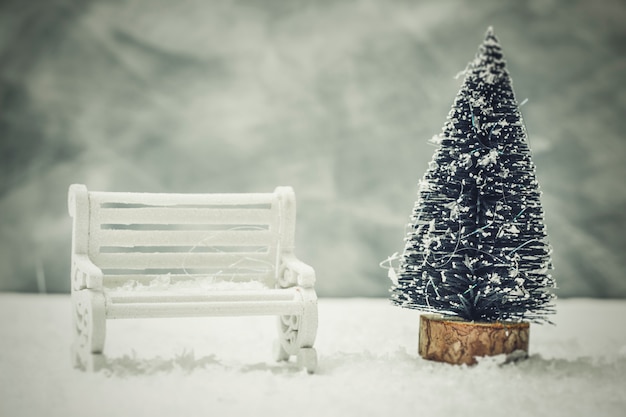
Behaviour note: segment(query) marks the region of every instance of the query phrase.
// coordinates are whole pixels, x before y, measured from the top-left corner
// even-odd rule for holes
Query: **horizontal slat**
[[[168,291],[113,291],[107,292],[107,301],[116,304],[141,303],[171,303],[194,302],[232,302],[255,301],[287,301],[294,300],[295,294],[295,290],[275,289],[253,290],[217,290],[213,291],[198,289],[186,292]]]
[[[147,303],[117,304],[113,303],[107,306],[106,316],[110,319],[141,318],[163,318],[217,316],[268,315],[300,315],[303,311],[303,303],[298,301],[244,301],[242,302],[196,302],[174,303]]]
[[[118,224],[122,225],[135,224],[208,224],[227,224],[260,225],[273,223],[274,212],[268,209],[236,209],[172,208],[99,208],[92,210],[92,224]]]
[[[90,192],[89,195],[92,206],[109,203],[137,204],[159,206],[194,205],[230,205],[271,204],[278,197],[273,193],[226,193],[192,194],[170,193],[138,193],[116,192]]]
[[[236,231],[226,230],[222,231],[164,230],[147,231],[143,230],[101,230],[94,238],[96,244],[100,246],[149,246],[153,245],[164,246],[236,246],[244,246],[276,244],[277,234],[268,230],[248,230]]]
[[[197,268],[212,267],[245,268],[274,267],[273,259],[270,254],[253,252],[249,253],[107,253],[91,254],[95,264],[102,269],[156,269]]]

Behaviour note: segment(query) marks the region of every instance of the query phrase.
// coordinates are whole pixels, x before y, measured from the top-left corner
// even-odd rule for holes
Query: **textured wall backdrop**
[[[453,78],[473,57],[488,26],[493,25],[506,54],[518,100],[530,99],[522,108],[539,176],[561,296],[626,296],[626,136],[626,4],[623,0],[425,1],[267,1],[139,0],[97,1],[70,0],[12,1],[0,3],[0,290],[68,291],[70,223],[65,207],[68,184],[79,181],[96,190],[192,192],[270,191],[277,185],[293,185],[298,198],[297,254],[316,268],[320,295],[386,296],[389,283],[378,262],[403,247],[404,229],[413,206],[418,183],[434,151],[427,140],[440,131],[462,79]]]

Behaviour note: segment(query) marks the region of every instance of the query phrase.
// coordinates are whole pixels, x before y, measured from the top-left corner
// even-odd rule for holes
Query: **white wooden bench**
[[[279,337],[275,347],[276,360],[288,360],[293,354],[308,372],[314,372],[317,364],[317,355],[313,346],[317,330],[317,298],[314,288],[315,274],[313,269],[294,256],[295,196],[291,187],[277,187],[273,193],[211,194],[189,194],[90,192],[84,185],[74,184],[69,187],[69,211],[73,219],[71,262],[71,290],[74,314],[75,334],[72,355],[75,366],[87,369],[99,368],[107,362],[103,354],[107,319],[259,315],[279,315]]]

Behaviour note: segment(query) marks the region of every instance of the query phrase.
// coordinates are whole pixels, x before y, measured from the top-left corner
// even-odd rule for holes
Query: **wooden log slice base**
[[[419,355],[426,359],[454,364],[461,364],[472,365],[477,363],[476,357],[491,356],[523,352],[527,356],[529,341],[529,322],[469,322],[461,319],[433,314],[421,314],[420,319],[419,348]]]

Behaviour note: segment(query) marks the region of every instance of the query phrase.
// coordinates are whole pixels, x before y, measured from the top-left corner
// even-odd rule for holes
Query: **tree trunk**
[[[516,351],[520,351],[526,355],[528,351],[529,335],[529,322],[494,322],[490,323],[476,322],[470,322],[459,319],[423,313],[420,317],[419,354],[425,359],[456,364],[463,364],[472,365],[477,363],[476,357],[491,356],[502,354],[510,354]]]

